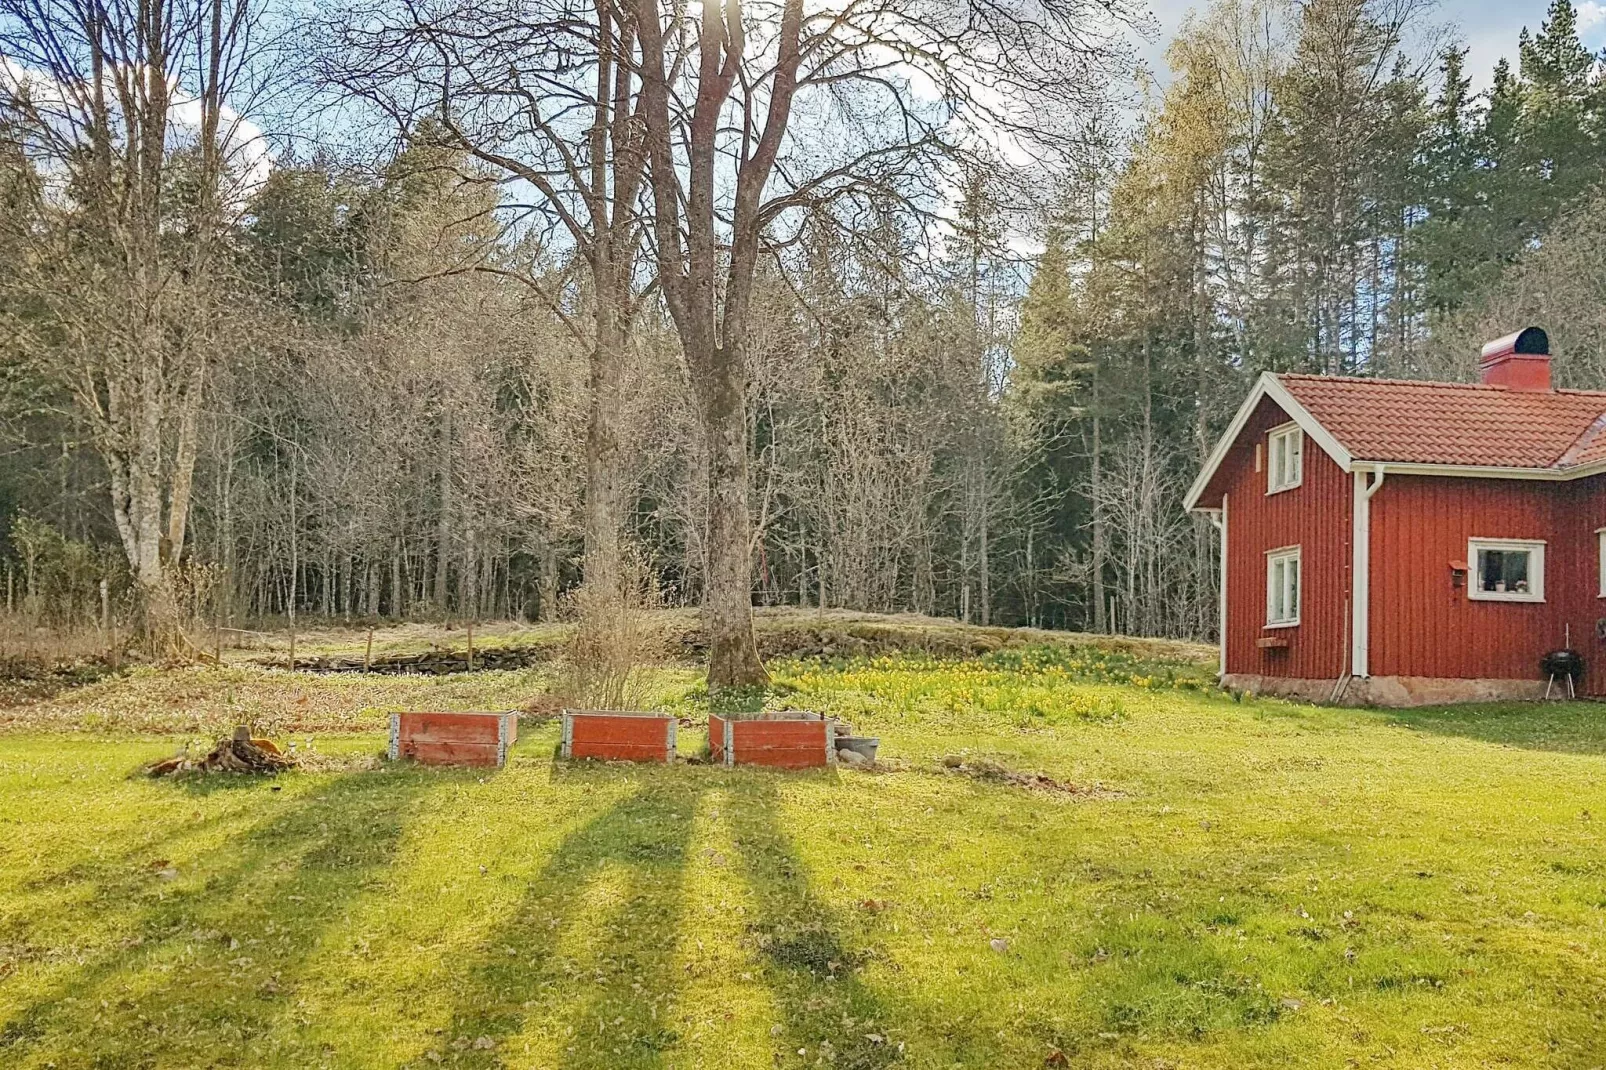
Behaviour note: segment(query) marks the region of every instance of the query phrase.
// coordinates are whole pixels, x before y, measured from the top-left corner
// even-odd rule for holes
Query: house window
[[[1599,565],[1599,593],[1601,598],[1606,598],[1606,528],[1597,529],[1597,536],[1599,547],[1598,557]]]
[[[1301,552],[1298,546],[1269,551],[1266,556],[1267,568],[1266,627],[1285,627],[1298,625],[1300,615],[1300,576]]]
[[[1473,538],[1468,543],[1468,560],[1473,569],[1468,594],[1472,599],[1535,602],[1544,601],[1544,557],[1545,545],[1544,541]]]
[[[1302,480],[1302,455],[1303,431],[1295,424],[1289,424],[1272,430],[1268,436],[1268,494],[1274,493],[1299,486]]]

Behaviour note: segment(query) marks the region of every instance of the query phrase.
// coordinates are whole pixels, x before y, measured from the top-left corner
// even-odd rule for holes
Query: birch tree
[[[28,230],[35,295],[47,307],[23,343],[36,349],[69,390],[78,420],[106,466],[117,533],[140,592],[145,632],[155,648],[172,651],[182,643],[170,569],[186,550],[202,409],[211,361],[227,335],[229,269],[224,255],[228,234],[266,155],[257,133],[241,116],[256,100],[250,74],[270,48],[250,0],[115,0],[87,5],[66,0],[0,0],[0,117],[24,156],[62,181],[36,204],[37,224]]]

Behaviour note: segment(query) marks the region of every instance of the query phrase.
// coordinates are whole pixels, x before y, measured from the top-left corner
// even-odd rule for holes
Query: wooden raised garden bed
[[[564,710],[562,716],[562,757],[566,759],[583,758],[648,762],[672,762],[676,751],[677,718],[669,715],[629,711],[590,711]]]
[[[391,759],[410,758],[425,764],[499,767],[505,763],[508,751],[517,737],[517,714],[513,712],[409,712],[392,714],[389,753]]]
[[[711,714],[709,724],[710,753],[713,761],[727,765],[746,764],[786,768],[824,767],[836,762],[835,723],[826,719],[733,719]]]

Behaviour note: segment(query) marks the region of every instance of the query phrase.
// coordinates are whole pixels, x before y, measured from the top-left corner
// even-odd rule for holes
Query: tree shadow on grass
[[[1525,749],[1578,754],[1606,754],[1606,704],[1587,702],[1523,702],[1421,707],[1402,709],[1359,711],[1358,716],[1435,735],[1452,736]]]
[[[294,1048],[294,1036],[273,1035],[285,1001],[293,1001],[297,982],[327,927],[392,864],[409,816],[432,787],[457,775],[412,771],[344,774],[303,790],[273,794],[273,815],[241,829],[222,846],[188,864],[171,881],[143,866],[113,866],[71,908],[84,915],[85,935],[100,946],[44,982],[32,999],[0,1024],[0,1065],[37,1064],[124,1066],[252,1063],[256,1045]]]
[[[680,1039],[669,1025],[678,978],[673,963],[684,902],[684,882],[698,800],[708,785],[675,770],[641,769],[628,774],[643,781],[639,789],[605,807],[567,835],[530,883],[524,897],[499,928],[483,939],[481,953],[462,970],[461,998],[435,1055],[464,1066],[499,1066],[508,1040],[527,1030],[558,1041],[562,1065],[583,1068],[654,1067],[670,1056]],[[569,776],[611,781],[623,775],[617,768],[579,766]]]
[[[726,787],[730,794],[726,807],[741,864],[759,910],[746,935],[754,943],[767,983],[782,1014],[779,1065],[797,1058],[794,1053],[802,1048],[801,1064],[812,1065],[820,1058],[841,1070],[868,1070],[893,1065],[913,1055],[933,1065],[995,1066],[1000,1058],[996,1040],[965,1023],[953,1021],[909,1021],[920,1013],[901,1001],[878,992],[861,977],[883,954],[850,935],[850,928],[809,887],[805,867],[781,821],[781,805],[775,777],[761,774],[731,778]],[[941,1051],[906,1052],[901,1046],[900,1024],[920,1030],[909,1044]],[[881,962],[895,972],[898,964]]]
[[[62,894],[75,885],[86,885],[91,896],[104,899],[116,888],[122,891],[115,899],[120,902],[136,898],[138,889],[148,883],[149,873],[141,869],[168,854],[182,854],[185,842],[210,835],[217,827],[239,823],[242,816],[238,811],[226,810],[202,816],[199,811],[189,819],[174,818],[166,827],[152,829],[148,823],[132,823],[111,829],[97,826],[100,841],[94,854],[86,856],[80,854],[61,858],[58,868],[49,867],[54,858],[35,861],[29,875],[19,886],[23,892],[51,891]],[[237,784],[234,790],[262,789],[260,784]],[[5,931],[0,926],[0,943],[4,943]]]

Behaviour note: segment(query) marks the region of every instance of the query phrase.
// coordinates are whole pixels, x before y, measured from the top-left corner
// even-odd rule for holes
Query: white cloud
[[[1576,5],[1577,21],[1580,33],[1585,33],[1606,22],[1606,6],[1596,0],[1585,0]]]
[[[239,208],[246,200],[265,182],[275,160],[263,128],[224,103],[219,110],[219,136],[226,164],[235,177],[223,194]],[[66,87],[47,74],[21,65],[0,55],[0,92],[15,95],[26,94],[41,117],[62,139],[70,139],[86,125],[78,102]],[[193,138],[199,132],[204,110],[200,99],[176,84],[170,87],[169,138],[180,141]],[[64,166],[64,161],[54,161],[55,166]]]
[[[219,136],[226,163],[237,176],[234,189],[226,191],[243,202],[264,184],[273,165],[273,156],[263,129],[224,103],[219,108]],[[199,98],[176,91],[169,115],[170,124],[176,131],[192,135],[199,131],[203,117],[202,104]]]

